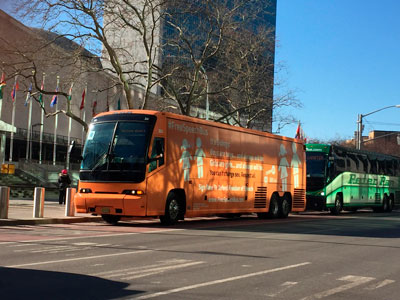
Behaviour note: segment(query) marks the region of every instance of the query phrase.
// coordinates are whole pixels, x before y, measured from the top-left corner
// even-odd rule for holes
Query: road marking
[[[311,262],[305,262],[297,264],[276,268],[248,274],[231,277],[223,279],[206,282],[187,286],[156,293],[144,295],[134,299],[148,299],[180,292],[207,286],[219,284],[233,281],[251,277],[263,275],[276,272],[295,268],[311,264]]]
[[[169,266],[155,268],[153,269],[145,270],[145,273],[139,274],[132,276],[125,277],[121,277],[121,280],[130,280],[144,277],[148,276],[162,273],[168,270],[172,270],[182,268],[203,264],[205,262],[199,261],[197,262],[189,262],[184,264]]]
[[[68,259],[56,260],[31,263],[15,265],[5,266],[6,267],[12,267],[16,268],[20,267],[33,266],[49,264],[55,263],[59,263],[75,261],[91,259],[103,258],[104,257],[118,256],[135,254],[147,252],[151,252],[153,250],[139,250],[137,251],[125,252],[101,255],[85,257],[81,257]]]
[[[338,279],[344,281],[348,281],[352,282],[329,290],[314,294],[314,295],[300,299],[303,300],[308,300],[321,299],[344,291],[355,287],[369,282],[375,279],[376,278],[370,277],[365,277],[349,275]]]
[[[175,228],[177,229],[167,229],[159,230],[144,232],[140,232],[118,233],[111,233],[95,235],[88,235],[69,237],[57,237],[53,238],[29,240],[13,241],[8,241],[0,242],[0,246],[3,245],[11,245],[16,244],[27,243],[38,244],[42,242],[61,241],[65,240],[86,239],[100,238],[107,237],[111,237],[129,235],[145,234],[149,234],[166,233],[177,231],[182,231],[185,229],[181,229]]]
[[[364,288],[367,290],[372,290],[380,288],[395,282],[395,280],[391,280],[387,279],[377,283],[376,284],[370,285],[371,286]]]
[[[299,283],[297,282],[293,282],[287,281],[289,282],[285,282],[282,284],[281,285],[282,288],[277,292],[275,293],[266,294],[266,296],[273,297],[275,297],[289,289]]]
[[[146,272],[155,270],[158,268],[162,268],[172,266],[170,265],[184,264],[193,261],[182,259],[169,259],[171,260],[160,261],[156,264],[151,265],[147,265],[139,267],[130,268],[122,269],[107,271],[100,272],[98,273],[90,274],[90,276],[98,277],[98,276],[102,277],[111,278],[119,276],[123,276]]]

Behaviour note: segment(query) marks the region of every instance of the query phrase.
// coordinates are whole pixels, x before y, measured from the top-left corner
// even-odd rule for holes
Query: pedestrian
[[[59,175],[58,181],[59,189],[59,204],[65,204],[66,193],[66,189],[70,186],[71,182],[71,180],[66,169],[63,169]]]

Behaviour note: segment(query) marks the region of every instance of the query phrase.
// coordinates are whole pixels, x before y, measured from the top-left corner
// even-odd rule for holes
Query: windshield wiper
[[[93,173],[101,166],[107,163],[108,159],[110,155],[110,152],[111,142],[110,142],[107,148],[107,151],[100,157],[98,161],[93,167],[90,172]]]

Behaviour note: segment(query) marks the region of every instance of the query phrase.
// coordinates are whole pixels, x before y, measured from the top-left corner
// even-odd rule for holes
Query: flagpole
[[[13,87],[13,92],[11,93],[15,93],[12,100],[13,101],[12,118],[12,125],[14,128],[15,122],[15,113],[16,99],[16,95],[17,91],[16,90],[17,76],[15,76],[14,86]],[[10,143],[10,147],[9,162],[12,162],[13,147],[14,139],[14,133],[12,130],[11,134]]]
[[[31,132],[32,114],[32,100],[31,102],[29,98],[29,102],[28,104],[29,106],[28,111],[29,109],[28,118],[28,128],[27,133],[28,131],[27,142],[27,149],[31,149],[30,148],[31,138]],[[28,154],[28,150],[26,152],[26,159],[27,161],[29,157]]]
[[[73,118],[69,117],[68,122],[68,139],[67,146],[67,165],[66,167],[68,171],[70,168],[70,155],[69,148],[71,139],[71,135],[72,119]],[[73,82],[71,85],[69,93],[69,99],[67,99],[67,111],[71,111],[72,95]]]
[[[57,134],[58,118],[58,114],[56,114],[55,117],[54,132],[53,149],[53,165],[56,165],[56,152]],[[56,90],[58,90],[59,84],[59,76],[57,76],[57,85]],[[59,111],[58,110],[58,101],[56,101],[56,105],[55,112]]]
[[[40,102],[41,108],[40,106],[41,112],[41,122],[42,126],[40,126],[40,133],[39,150],[39,164],[42,164],[42,149],[44,124],[44,109],[42,108],[42,104],[44,108],[44,101],[43,99],[41,104]],[[44,89],[45,78],[46,76],[44,72],[43,75],[42,82],[42,86]]]
[[[84,127],[82,127],[81,145],[81,154],[83,154],[84,143],[85,133]],[[86,124],[86,112],[85,105],[83,108],[82,119]],[[85,89],[85,96],[87,99],[87,84],[86,82]],[[84,98],[82,103],[81,101],[81,107],[83,102],[83,104],[85,103],[85,99]]]

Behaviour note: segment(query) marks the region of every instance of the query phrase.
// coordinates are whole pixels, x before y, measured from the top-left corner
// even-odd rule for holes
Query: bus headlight
[[[320,193],[321,196],[325,196],[325,193],[323,192]]]
[[[92,193],[92,190],[88,188],[81,188],[80,191],[80,193]]]

